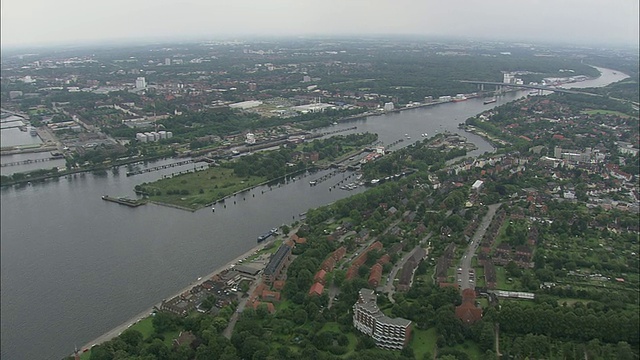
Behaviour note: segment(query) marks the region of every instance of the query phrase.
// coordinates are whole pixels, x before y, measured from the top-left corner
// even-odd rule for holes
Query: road
[[[239,319],[239,315],[243,312],[246,305],[251,296],[257,287],[263,280],[259,279],[254,281],[247,292],[247,296],[241,299],[238,305],[236,310],[231,317],[229,321],[228,325],[222,333],[225,338],[230,339],[234,329],[235,325]]]
[[[432,234],[428,233],[420,242],[416,247],[406,254],[394,265],[389,274],[385,285],[383,288],[383,292],[387,294],[389,300],[393,303],[396,301],[392,298],[395,291],[394,281],[397,275],[397,273],[404,265],[409,258],[414,255],[414,253],[426,243]],[[427,249],[427,255],[429,250],[429,246]]]
[[[472,280],[470,277],[470,272],[472,259],[483,237],[497,210],[501,204],[496,204],[488,205],[488,211],[482,220],[461,260],[458,268],[456,272],[456,279],[460,287],[460,291],[468,288],[475,289],[475,273]]]

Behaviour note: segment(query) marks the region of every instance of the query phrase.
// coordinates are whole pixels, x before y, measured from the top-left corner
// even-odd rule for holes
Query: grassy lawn
[[[411,341],[410,345],[414,351],[415,357],[417,359],[422,359],[425,353],[429,352],[433,354],[435,349],[437,336],[435,326],[426,330],[414,329],[413,332],[413,337]]]
[[[130,329],[139,331],[143,336],[144,339],[148,338],[153,332],[154,330],[152,322],[153,318],[152,316],[149,316],[132,325]]]
[[[629,116],[625,114],[618,111],[599,109],[595,110],[588,110],[582,111],[582,113],[590,115],[596,115],[600,114],[605,115],[614,115],[625,118],[629,118]]]
[[[253,176],[242,178],[235,176],[232,169],[217,167],[212,167],[204,170],[180,175],[170,178],[165,178],[143,186],[147,192],[159,191],[159,195],[153,195],[149,196],[150,200],[184,207],[192,209],[197,209],[214,202],[224,197],[245,189],[253,187],[266,181],[266,178]],[[169,195],[168,192],[178,192],[178,194]]]
[[[504,290],[515,290],[519,288],[517,284],[518,280],[514,279],[512,281],[508,281],[508,277],[504,268],[504,267],[500,266],[496,266],[495,269],[496,269],[497,285],[497,289]]]
[[[278,312],[282,310],[287,309],[291,306],[291,301],[289,300],[284,300],[286,301],[282,301],[274,306],[276,306],[276,311]]]
[[[485,309],[489,306],[489,303],[487,299],[483,297],[479,298],[476,299],[476,300],[484,310]]]

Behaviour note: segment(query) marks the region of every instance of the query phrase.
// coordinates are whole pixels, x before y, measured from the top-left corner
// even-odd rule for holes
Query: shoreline
[[[138,321],[148,317],[157,308],[162,304],[159,302],[142,312],[136,315],[120,325],[117,326],[79,348],[80,354],[85,349],[90,349],[94,346],[106,342],[115,338],[122,332],[126,330]],[[200,280],[192,282],[187,286],[171,296],[167,297],[167,299],[175,297],[208,280],[212,277],[231,267],[231,265],[238,263],[239,260],[244,259],[250,256],[255,252],[261,250],[272,243],[273,240],[265,242],[259,243],[254,247],[243,253],[237,257],[205,276],[202,276]],[[70,354],[72,357],[74,354]]]

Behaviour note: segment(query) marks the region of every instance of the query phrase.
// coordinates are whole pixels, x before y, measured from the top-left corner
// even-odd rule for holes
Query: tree
[[[154,328],[157,333],[162,333],[175,330],[177,327],[179,320],[176,315],[172,314],[168,312],[161,311],[156,313],[156,314],[153,318],[152,323]]]
[[[127,344],[134,348],[137,347],[142,342],[143,338],[143,334],[136,330],[128,329],[126,330],[120,334],[119,338]]]
[[[510,276],[515,277],[519,277],[522,275],[522,271],[521,270],[515,262],[511,261],[509,261],[509,263],[505,266],[505,270]]]

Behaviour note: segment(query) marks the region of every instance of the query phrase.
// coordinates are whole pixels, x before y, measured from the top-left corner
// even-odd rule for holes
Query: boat
[[[333,125],[338,125],[338,123],[334,121],[332,124]]]
[[[377,184],[380,180],[378,179],[372,179],[371,182],[372,186],[373,185]]]
[[[459,102],[466,101],[468,98],[463,94],[457,94],[452,100],[452,102]]]
[[[485,105],[497,102],[497,99],[495,98],[491,98],[493,99],[486,100],[482,103]]]
[[[278,229],[276,228],[272,228],[271,230],[259,236],[258,235],[257,242],[261,242],[267,239],[273,235],[276,234]]]

